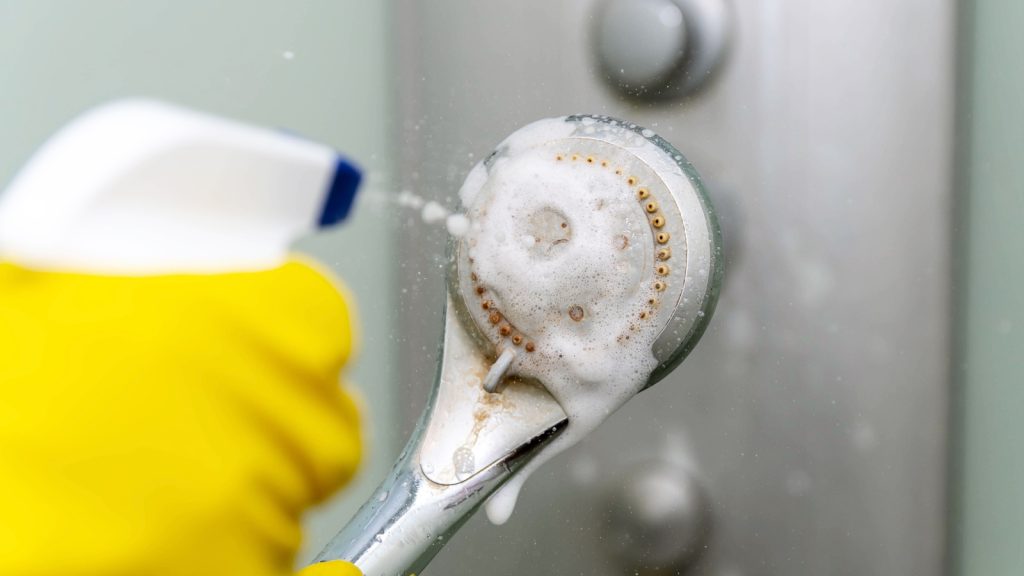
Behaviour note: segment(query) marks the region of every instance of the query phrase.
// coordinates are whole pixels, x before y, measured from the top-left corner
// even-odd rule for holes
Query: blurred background
[[[404,190],[456,209],[455,193],[469,169],[508,133],[537,118],[581,112],[620,116],[655,130],[684,152],[702,174],[721,215],[727,258],[726,282],[712,326],[688,361],[665,381],[617,412],[592,438],[544,468],[527,485],[515,516],[501,528],[476,517],[442,552],[427,574],[644,574],[659,564],[663,573],[705,575],[1006,575],[1024,573],[1024,294],[1024,119],[1023,4],[1014,0],[830,0],[524,0],[510,4],[439,0],[253,2],[0,0],[0,187],[50,133],[83,110],[119,96],[151,96],[250,122],[289,129],[333,146],[360,162],[369,175],[352,220],[338,231],[303,240],[298,247],[336,268],[358,297],[364,348],[352,375],[371,407],[369,460],[354,486],[307,518],[307,558],[329,539],[386,473],[422,409],[434,375],[442,323],[445,232],[393,201]]]

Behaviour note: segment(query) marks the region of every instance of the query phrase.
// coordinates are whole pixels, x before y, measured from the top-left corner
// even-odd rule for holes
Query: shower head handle
[[[454,314],[449,296],[444,345],[446,352],[439,368],[436,385],[428,408],[391,472],[351,520],[314,559],[316,563],[342,559],[357,565],[365,576],[403,576],[420,571],[483,502],[541,449],[567,427],[569,421],[554,400],[530,383],[511,383],[499,394],[484,393],[479,377],[493,359],[486,358]],[[500,400],[500,406],[478,398],[482,394]],[[491,426],[501,426],[501,434],[485,432]]]

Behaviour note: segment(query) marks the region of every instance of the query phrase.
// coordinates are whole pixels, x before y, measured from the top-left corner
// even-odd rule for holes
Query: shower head
[[[316,560],[348,559],[369,576],[405,575],[424,567],[453,532],[498,488],[489,515],[501,522],[511,511],[519,483],[542,461],[579,440],[625,401],[667,375],[697,343],[714,309],[722,272],[719,233],[714,215],[695,170],[675,148],[649,130],[603,116],[573,116],[537,121],[513,133],[469,173],[459,195],[471,225],[464,236],[452,240],[443,356],[428,408],[389,478]]]
[[[455,246],[454,266],[449,288],[461,318],[482,346],[497,356],[508,349],[518,352],[510,371],[517,368],[535,375],[551,368],[551,354],[580,358],[581,348],[597,346],[621,362],[623,352],[635,341],[648,342],[657,364],[644,383],[645,388],[663,378],[687,355],[703,333],[715,304],[721,271],[717,223],[696,171],[673,146],[649,130],[607,117],[574,116],[538,121],[515,132],[473,170],[459,194],[473,227]],[[614,347],[602,338],[615,339]]]

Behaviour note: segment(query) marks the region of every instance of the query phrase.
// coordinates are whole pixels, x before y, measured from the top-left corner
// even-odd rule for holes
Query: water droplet
[[[473,473],[475,466],[475,457],[471,448],[467,446],[462,446],[456,450],[453,456],[453,465],[457,476],[461,479]]]

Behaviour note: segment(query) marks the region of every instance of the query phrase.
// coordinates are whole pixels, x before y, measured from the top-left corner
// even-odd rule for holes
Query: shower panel
[[[726,275],[716,315],[688,362],[614,415],[591,437],[541,470],[527,483],[513,518],[498,528],[478,516],[447,545],[425,574],[511,574],[876,575],[930,576],[944,572],[950,281],[955,6],[953,0],[902,0],[897,2],[722,0],[526,0],[514,3],[398,0],[395,7],[400,187],[454,207],[462,179],[492,142],[532,119],[577,113],[606,114],[648,126],[675,144],[700,169],[722,222]],[[408,433],[426,401],[443,329],[445,234],[411,217],[400,236],[399,381],[411,383],[402,406]]]

